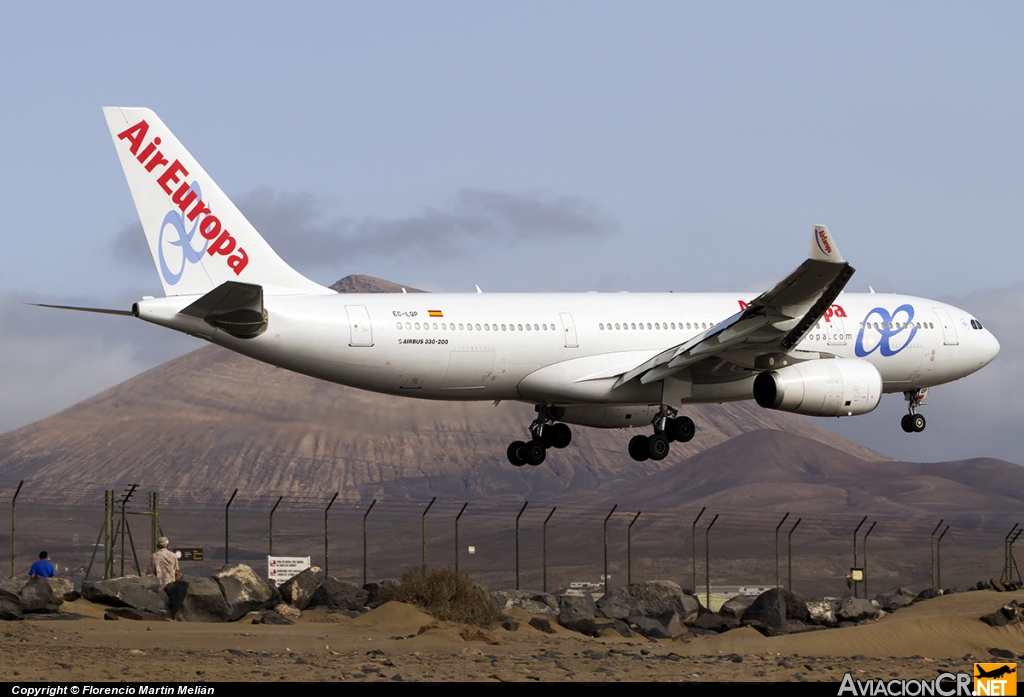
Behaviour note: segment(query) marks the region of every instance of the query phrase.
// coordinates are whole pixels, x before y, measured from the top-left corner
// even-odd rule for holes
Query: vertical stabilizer
[[[152,110],[141,108],[104,107],[104,113],[166,295],[204,294],[228,281],[261,285],[271,292],[332,293],[328,289],[304,277],[289,266],[279,257]]]

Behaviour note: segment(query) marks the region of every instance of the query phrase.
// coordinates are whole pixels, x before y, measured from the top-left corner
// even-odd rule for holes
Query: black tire
[[[922,414],[913,414],[910,423],[914,432],[921,432],[925,429],[926,425],[926,421]]]
[[[669,421],[666,435],[668,435],[671,441],[684,443],[692,440],[695,435],[695,425],[692,419],[685,416],[681,416]]]
[[[629,455],[636,461],[641,462],[649,459],[650,455],[648,449],[648,437],[643,435],[637,435],[630,440],[628,448]]]
[[[555,443],[552,426],[546,426],[543,431],[539,441],[544,447],[546,449],[554,447]]]
[[[657,461],[663,460],[668,454],[670,450],[670,445],[667,437],[663,434],[655,434],[647,437],[647,448],[650,459]]]
[[[522,441],[515,441],[508,446],[507,455],[509,462],[516,467],[521,467],[526,464],[525,453],[526,443]]]
[[[533,466],[537,466],[544,462],[546,455],[546,450],[543,444],[537,440],[532,440],[524,445],[524,457],[526,464]]]
[[[901,422],[901,428],[907,433],[911,433],[915,431],[911,422],[912,415],[908,413],[902,417]]]
[[[571,443],[572,437],[571,428],[567,425],[562,423],[558,423],[553,425],[548,429],[551,433],[553,446],[558,449],[563,449]]]

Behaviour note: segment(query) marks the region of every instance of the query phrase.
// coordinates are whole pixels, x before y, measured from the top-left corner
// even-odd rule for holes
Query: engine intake
[[[760,373],[754,381],[754,398],[760,407],[814,416],[850,416],[868,413],[875,409],[880,400],[882,392],[882,379],[877,369],[866,361],[855,359],[823,359],[798,363],[784,368]]]

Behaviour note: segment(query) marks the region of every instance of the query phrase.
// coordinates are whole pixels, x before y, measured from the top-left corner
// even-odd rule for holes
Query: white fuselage
[[[406,294],[267,295],[264,301],[268,322],[266,332],[252,339],[237,339],[197,319],[178,314],[196,296],[149,299],[138,303],[139,318],[195,335],[261,361],[332,382],[383,393],[436,400],[519,400],[551,406],[661,404],[662,383],[642,385],[637,380],[615,388],[616,377],[670,347],[679,345],[738,312],[755,293],[722,293],[444,294],[412,293]],[[870,361],[881,374],[884,392],[906,391],[950,382],[979,370],[998,354],[998,341],[967,312],[941,302],[901,295],[843,293],[795,350]],[[751,399],[754,373],[732,364],[711,371],[691,373],[692,391],[686,401],[696,403]]]

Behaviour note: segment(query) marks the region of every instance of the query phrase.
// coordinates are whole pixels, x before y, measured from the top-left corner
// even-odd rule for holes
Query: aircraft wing
[[[781,281],[757,297],[738,313],[686,342],[665,351],[620,376],[615,388],[637,378],[643,384],[660,381],[674,374],[703,363],[730,363],[747,370],[767,369],[772,364],[760,359],[771,358],[775,354],[796,354],[790,351],[824,315],[854,273],[854,269],[843,259],[825,226],[815,226],[808,259]],[[806,358],[818,357],[809,353]]]

